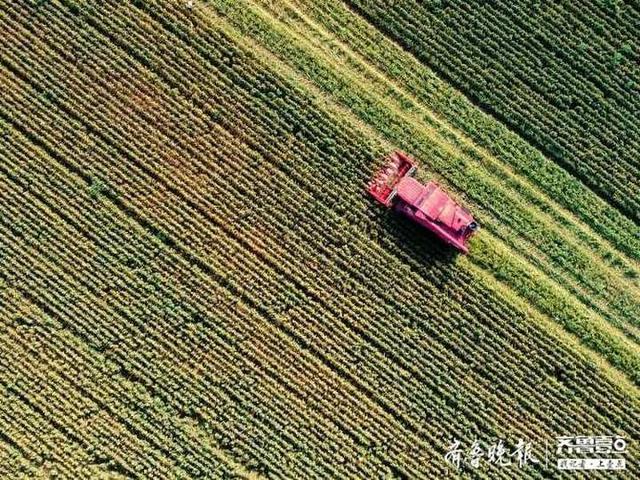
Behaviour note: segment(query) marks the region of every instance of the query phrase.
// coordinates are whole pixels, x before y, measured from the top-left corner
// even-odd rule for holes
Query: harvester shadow
[[[379,239],[387,239],[393,242],[396,250],[395,254],[402,263],[404,257],[409,259],[409,268],[422,277],[438,284],[444,284],[453,279],[456,268],[455,260],[460,253],[440,240],[432,233],[406,218],[391,211],[381,212],[380,222],[376,222],[376,233]]]

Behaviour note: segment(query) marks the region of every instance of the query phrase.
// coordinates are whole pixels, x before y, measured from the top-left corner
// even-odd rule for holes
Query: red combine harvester
[[[411,176],[416,170],[415,161],[402,152],[393,152],[387,159],[387,163],[376,175],[369,185],[368,190],[371,195],[387,207],[392,207],[415,222],[425,227],[437,235],[440,239],[464,253],[468,252],[467,240],[478,229],[478,225],[469,211],[461,206],[444,192],[438,184],[432,181],[424,185]]]

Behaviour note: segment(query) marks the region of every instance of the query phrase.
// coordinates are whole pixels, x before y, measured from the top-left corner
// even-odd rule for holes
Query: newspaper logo
[[[522,439],[518,439],[517,443],[512,448],[508,448],[503,440],[499,438],[496,442],[489,444],[482,444],[479,440],[475,440],[465,449],[460,440],[455,439],[450,445],[444,457],[445,461],[453,466],[455,470],[459,470],[462,464],[466,464],[473,469],[479,468],[482,463],[499,467],[511,467],[523,469],[533,464],[538,464],[539,461],[534,454],[533,449],[533,444]]]
[[[626,470],[626,459],[620,457],[627,453],[627,442],[623,437],[617,436],[562,436],[557,438],[557,468],[561,470]]]
[[[476,439],[464,445],[462,441],[455,439],[447,447],[443,460],[456,470],[465,467],[469,469],[487,468],[514,468],[519,469],[534,468],[542,470],[556,469],[569,471],[590,470],[608,471],[625,470],[627,465],[624,457],[627,452],[628,442],[623,436],[594,436],[576,435],[555,437],[556,443],[554,450],[553,438],[538,445],[540,449],[538,453],[534,452],[534,443],[520,439],[509,446],[505,440],[501,439],[486,443]]]

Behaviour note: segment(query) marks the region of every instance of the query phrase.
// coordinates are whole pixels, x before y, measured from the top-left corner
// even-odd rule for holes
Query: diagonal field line
[[[589,295],[589,288],[597,288],[595,287],[581,286],[573,270],[570,274],[571,279],[566,281],[571,282],[571,292],[567,291],[565,285],[561,285],[572,302],[574,294],[582,305],[583,304],[586,310],[594,309],[594,312],[608,318],[607,322],[621,330],[626,337],[637,342],[640,337],[640,329],[634,321],[634,319],[629,319],[627,315],[621,312],[612,313],[610,310],[611,306],[604,300],[592,300]],[[533,265],[527,262],[521,257],[521,265],[526,265],[530,268],[535,269],[536,275],[550,279],[554,277],[554,271],[561,267],[552,267],[544,268],[538,263],[543,261],[537,258],[532,259],[530,254],[526,254],[526,259],[535,260],[538,265]],[[604,269],[609,279],[613,275],[626,286],[619,285],[620,289],[625,289],[625,295],[629,292],[627,286],[631,287],[632,291],[636,285],[635,283],[626,281],[618,277],[618,272],[616,272],[600,261],[599,268]],[[548,218],[546,213],[535,208],[538,217],[540,217],[546,228],[557,230],[556,222]],[[574,242],[570,248],[584,250],[580,244]],[[619,334],[619,330],[607,330],[615,335]],[[272,16],[265,12],[261,13],[277,22]],[[499,164],[497,160],[490,158],[486,160]],[[585,258],[593,258],[585,250]],[[415,103],[420,104],[418,100],[413,97],[411,97]],[[513,253],[514,244],[509,246],[512,253]],[[505,247],[505,242],[502,240],[501,247]],[[384,79],[383,74],[376,74]],[[427,108],[426,113],[430,115],[430,111]],[[417,122],[422,123],[422,120],[418,119]],[[636,297],[639,295],[636,291]],[[633,344],[628,343],[629,346]]]
[[[291,7],[309,26],[324,35],[324,41],[333,45],[338,45],[345,54],[373,75],[391,85],[397,90],[402,92],[407,98],[412,98],[416,104],[423,104],[414,95],[406,91],[398,82],[393,80],[360,53],[350,49],[344,42],[336,38],[323,27],[303,13],[296,6]],[[427,72],[450,90],[455,91],[457,95],[466,100],[470,107],[476,108],[465,96],[441,80],[413,55],[405,50],[400,46],[380,33],[383,38],[389,43],[389,47],[397,50],[397,54],[403,63],[407,63],[407,69]],[[484,147],[477,145],[456,127],[450,124],[438,114],[430,111],[427,106],[424,111],[433,120],[439,123],[445,129],[449,131],[467,145],[477,150],[490,160],[493,155]],[[594,235],[599,236],[597,232],[593,231],[591,226],[586,225],[584,219],[579,219],[576,214],[562,206],[555,207],[558,200],[553,200],[555,208],[569,216],[573,224],[585,224],[585,231],[592,231]],[[540,197],[549,200],[543,189],[531,183],[528,178],[519,177],[519,181],[526,185]],[[310,0],[280,0],[276,1],[260,0],[264,3],[271,5],[284,2],[288,4],[295,2],[299,4],[308,4]],[[626,251],[621,253],[636,266],[640,266],[640,260],[636,253],[633,258],[629,257],[630,253]],[[565,173],[560,166],[545,157],[538,151],[536,155],[545,160],[547,164]],[[601,206],[609,208],[610,206],[596,195],[592,194],[593,199],[601,204]],[[345,7],[355,19],[365,22],[357,13]],[[516,133],[510,131],[509,135],[520,140],[527,145]],[[512,171],[511,167],[498,162],[502,168]],[[633,228],[633,224],[629,221],[625,228]],[[586,193],[590,192],[586,186],[582,185]],[[369,28],[375,29],[374,25],[366,24]],[[312,1],[313,7],[301,7],[304,8],[317,8]],[[611,246],[612,250],[617,250],[615,246]],[[494,119],[495,124],[502,124]]]
[[[462,133],[452,127],[433,113],[427,107],[421,108],[421,114],[427,115],[433,122],[438,124],[461,140],[462,144],[480,152],[484,160],[499,170],[499,176],[513,179],[513,181],[526,186],[537,197],[548,204],[548,211],[556,212],[562,215],[563,219],[574,224],[576,228],[593,236],[597,236],[599,243],[607,245],[607,240],[599,237],[597,233],[590,230],[575,217],[572,212],[568,211],[546,196],[526,179],[518,176],[508,167],[494,157],[484,149],[476,146]],[[359,64],[363,65],[374,75],[387,84],[391,85],[405,97],[411,99],[413,104],[422,106],[422,102],[369,65],[354,53],[344,51],[347,55],[354,58]],[[630,288],[640,295],[640,285],[622,278],[621,273],[600,261],[597,265],[609,276],[613,276],[625,284],[624,289]],[[548,228],[561,236],[560,230],[557,225],[557,220],[550,217],[549,213],[542,211],[538,206],[531,206],[536,213],[536,218]],[[572,248],[580,249],[586,257],[592,258],[592,254],[588,254],[582,244],[572,235]],[[271,15],[260,8],[261,15],[268,16],[273,22],[279,22]],[[412,116],[410,120],[422,124],[424,120]],[[389,106],[399,115],[406,116],[395,107]],[[466,156],[463,152],[453,147],[453,152]],[[321,29],[317,24],[310,23],[310,28]],[[298,12],[298,15],[306,21],[311,22],[308,18]],[[338,42],[343,51],[348,48]],[[315,44],[312,48],[318,49],[323,48]],[[323,40],[329,40],[329,36],[325,34]],[[575,273],[570,274],[576,282]],[[433,127],[424,126],[429,130]],[[292,31],[288,27],[286,31]],[[491,184],[497,184],[493,180]],[[575,288],[587,288],[578,286]]]
[[[78,231],[80,235],[85,237],[89,241],[93,243],[96,242],[92,235],[89,235],[85,232],[65,215],[62,211],[50,205],[43,199],[40,196],[39,190],[37,189],[31,189],[31,193],[40,201],[49,206],[52,210],[57,215],[73,228]],[[348,436],[352,438],[354,442],[364,448],[366,447],[356,435],[351,435],[349,431],[343,428],[336,422],[329,420],[340,429]],[[295,395],[299,395],[294,390],[281,379],[268,372],[267,375],[280,384],[287,390]],[[29,185],[25,185],[19,178],[12,178],[13,181],[25,188],[29,189]],[[78,178],[71,173],[71,176],[80,182],[83,182],[82,179]],[[82,343],[86,344],[90,343],[89,339],[84,338]],[[122,212],[116,208],[112,210],[118,214],[122,214]],[[72,325],[67,322],[63,322],[68,325],[70,330],[74,330]],[[125,316],[123,321],[131,321],[131,319]],[[175,261],[183,261],[180,257],[176,257]],[[379,460],[384,464],[386,461],[383,457]],[[65,171],[64,166],[60,165],[59,168]],[[126,215],[122,215],[122,219],[127,219]],[[137,381],[146,388],[144,384],[138,380]],[[77,336],[79,332],[72,332]],[[391,464],[388,468],[395,468]],[[275,327],[273,331],[278,331]],[[150,392],[149,392],[152,396],[154,395]],[[42,307],[42,304],[38,303]],[[118,313],[122,314],[124,313],[120,312]],[[61,322],[64,321],[60,319]]]

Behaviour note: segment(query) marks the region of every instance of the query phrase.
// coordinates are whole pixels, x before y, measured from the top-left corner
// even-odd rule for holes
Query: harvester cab
[[[446,193],[436,182],[432,181],[424,185],[411,176],[416,170],[416,164],[414,160],[404,153],[397,151],[387,157],[385,163],[369,184],[368,191],[377,200],[384,205],[392,208],[431,231],[443,241],[464,253],[468,252],[467,240],[478,230],[478,225],[469,211],[461,206]]]

